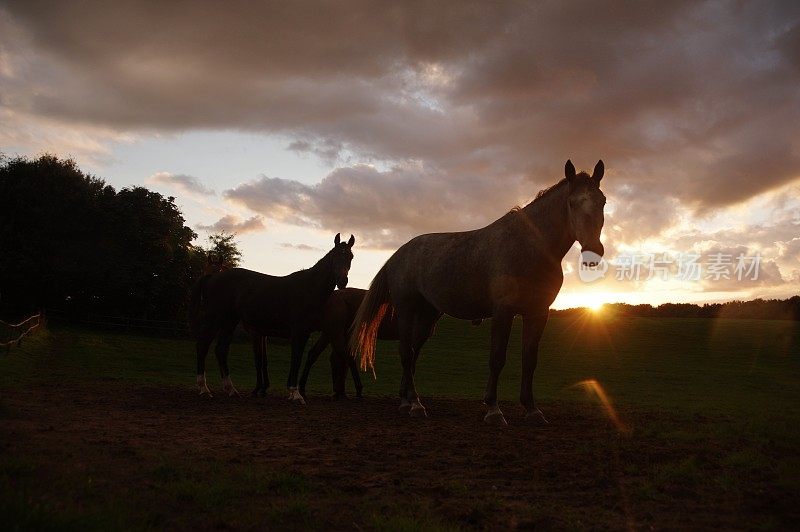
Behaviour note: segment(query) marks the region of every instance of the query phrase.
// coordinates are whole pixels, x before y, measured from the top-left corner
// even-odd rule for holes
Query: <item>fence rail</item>
[[[51,309],[46,311],[49,319],[71,324],[87,325],[101,328],[132,331],[149,332],[176,335],[185,335],[189,333],[188,323],[181,321],[157,320],[120,316],[89,314],[85,317],[79,317],[71,316],[65,312]]]
[[[5,347],[8,353],[13,345],[20,346],[23,339],[30,334],[43,325],[45,320],[43,314],[40,312],[29,317],[19,323],[13,324],[0,320],[0,328],[3,332],[0,336],[0,348]]]

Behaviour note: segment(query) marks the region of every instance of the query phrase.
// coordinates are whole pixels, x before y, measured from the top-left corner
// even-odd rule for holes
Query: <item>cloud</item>
[[[256,215],[243,221],[239,216],[229,214],[224,216],[211,225],[206,225],[198,224],[196,228],[214,233],[224,232],[234,234],[242,234],[250,232],[256,232],[265,228],[262,216]]]
[[[215,194],[214,191],[204,186],[198,178],[193,176],[181,174],[173,174],[166,172],[158,172],[145,179],[145,183],[151,185],[163,185],[177,190],[186,194],[198,196],[211,196]]]
[[[305,244],[296,244],[285,242],[278,244],[281,248],[290,249],[294,249],[304,251],[325,251],[321,248]]]
[[[457,182],[445,173],[418,165],[404,165],[381,171],[367,164],[335,169],[318,184],[310,185],[287,179],[264,177],[223,192],[225,198],[270,218],[294,224],[325,228],[359,235],[359,241],[368,246],[383,248],[396,248],[417,233],[460,230],[482,226],[503,215],[523,197],[533,198],[537,189],[525,180],[507,182],[500,186],[494,180],[475,177],[462,177]]]
[[[500,177],[527,173],[571,156],[589,161],[602,157],[626,180],[702,206],[727,205],[800,176],[798,151],[800,78],[796,53],[798,7],[784,3],[767,7],[723,2],[660,2],[555,4],[456,2],[399,5],[388,11],[363,1],[342,9],[334,4],[249,4],[218,10],[211,1],[183,9],[150,2],[90,3],[61,8],[28,0],[7,2],[8,16],[31,44],[23,51],[12,48],[4,65],[23,53],[31,79],[20,73],[8,96],[18,108],[33,114],[127,130],[156,129],[227,128],[285,134],[296,137],[289,147],[333,160],[346,150],[365,160],[421,160],[457,174],[464,170]],[[550,177],[537,173],[541,184]]]
[[[198,129],[245,131],[287,137],[289,150],[338,166],[316,185],[301,176],[263,177],[231,187],[223,196],[269,219],[362,235],[366,244],[390,249],[419,233],[477,228],[499,217],[513,205],[528,202],[538,190],[558,180],[567,157],[588,169],[602,157],[608,170],[603,185],[613,210],[607,216],[606,235],[609,251],[653,239],[694,243],[719,230],[705,222],[719,212],[756,201],[800,179],[800,4],[789,2],[589,2],[555,3],[458,1],[401,3],[388,9],[370,2],[233,3],[220,10],[216,3],[86,2],[62,7],[34,0],[10,0],[0,13],[0,113],[14,113],[15,123],[61,123],[59,132],[108,131],[118,135]],[[764,224],[745,220],[763,248],[780,253]],[[17,126],[0,124],[0,142]],[[83,139],[90,146],[97,133]]]

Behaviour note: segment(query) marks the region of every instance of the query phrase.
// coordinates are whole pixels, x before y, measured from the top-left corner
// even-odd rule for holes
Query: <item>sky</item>
[[[332,246],[335,233],[356,236],[350,285],[364,288],[392,252],[416,234],[481,228],[562,178],[566,159],[589,172],[600,158],[607,169],[601,186],[608,199],[603,234],[606,261],[599,272],[579,272],[577,244],[564,259],[565,282],[555,308],[620,301],[629,303],[700,302],[792,296],[800,292],[800,5],[796,2],[482,2],[193,2],[118,1],[68,3],[4,0],[0,4],[0,153],[31,156],[46,152],[76,159],[80,167],[117,187],[144,186],[174,197],[202,245],[211,231],[236,232],[246,268],[280,275],[311,266]]]

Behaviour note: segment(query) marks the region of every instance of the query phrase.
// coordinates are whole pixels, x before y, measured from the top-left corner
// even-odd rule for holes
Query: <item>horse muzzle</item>
[[[343,289],[347,287],[348,281],[348,275],[344,275],[342,276],[337,277],[336,281],[336,285],[338,289]]]
[[[590,267],[594,267],[598,265],[604,254],[604,247],[602,243],[598,241],[596,244],[581,247],[581,257],[583,266]]]

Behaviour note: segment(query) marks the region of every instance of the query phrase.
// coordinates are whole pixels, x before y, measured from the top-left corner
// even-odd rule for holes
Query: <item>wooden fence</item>
[[[20,347],[23,338],[31,334],[44,325],[45,321],[43,314],[39,312],[18,323],[13,324],[0,320],[0,348],[6,348],[6,352],[9,353],[12,346]]]
[[[187,323],[183,321],[157,320],[120,316],[89,314],[85,317],[78,318],[57,310],[50,309],[46,311],[49,319],[55,322],[78,325],[86,325],[97,328],[132,332],[151,333],[174,336],[189,336],[189,329]]]

